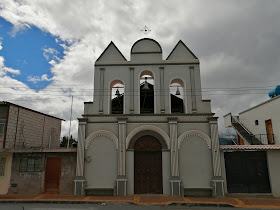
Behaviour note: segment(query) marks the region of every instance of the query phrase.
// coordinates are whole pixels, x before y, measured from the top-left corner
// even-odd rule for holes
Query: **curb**
[[[114,203],[125,203],[130,205],[134,205],[143,206],[148,204],[140,204],[132,202],[123,202],[113,201],[115,202],[109,201],[110,202],[104,201],[103,202],[97,201],[59,201],[49,200],[45,201],[43,200],[39,201],[25,200],[0,200],[0,203],[11,203],[30,204],[36,203],[47,204],[99,204],[101,205],[105,203],[107,204]],[[166,205],[164,204],[158,204],[160,205],[151,204],[151,206],[176,206],[195,207],[236,207],[229,204],[213,204],[207,203],[171,203]]]
[[[236,208],[235,206],[228,204],[221,204],[205,203],[171,203],[166,206],[179,206],[194,207],[229,207]]]

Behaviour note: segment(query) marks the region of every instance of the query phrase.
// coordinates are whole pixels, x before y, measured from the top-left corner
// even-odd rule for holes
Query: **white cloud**
[[[206,91],[208,87],[218,86],[222,88],[248,86],[269,88],[280,82],[274,78],[280,78],[280,47],[279,38],[280,30],[278,20],[280,16],[279,10],[280,2],[274,1],[264,3],[260,0],[242,2],[242,8],[239,1],[224,1],[220,0],[206,1],[194,1],[176,0],[171,2],[167,1],[134,1],[130,0],[102,1],[87,0],[83,1],[50,1],[40,0],[36,1],[28,0],[24,1],[2,0],[0,4],[0,16],[13,24],[14,28],[12,32],[15,36],[18,31],[34,26],[55,36],[55,40],[58,44],[62,41],[68,42],[67,46],[63,43],[64,54],[63,58],[57,59],[57,52],[50,48],[43,49],[43,54],[51,65],[52,78],[48,78],[47,75],[37,76],[30,76],[29,80],[35,82],[39,85],[40,81],[52,81],[52,83],[42,90],[36,92],[18,81],[6,75],[7,68],[4,72],[4,57],[0,58],[0,87],[4,84],[11,89],[4,91],[14,95],[5,96],[11,100],[23,100],[17,103],[69,120],[69,112],[71,101],[70,95],[74,95],[73,119],[80,117],[83,111],[83,101],[92,101],[94,61],[112,40],[128,60],[131,46],[135,41],[146,36],[139,31],[146,25],[152,30],[147,36],[156,39],[162,46],[165,58],[180,39],[200,58],[202,81],[202,86]],[[231,111],[237,113],[251,105],[258,103],[266,99],[265,89],[262,94],[248,95],[233,95],[229,91],[222,95],[215,93],[203,92],[205,98],[212,99],[213,111],[217,112],[218,117]],[[68,121],[63,123],[63,129],[67,130]],[[77,125],[73,123],[73,128],[77,131]],[[13,89],[16,85],[24,88]],[[2,48],[0,39],[0,49]]]
[[[53,59],[54,58],[58,60],[59,60],[57,56],[59,53],[56,49],[52,48],[44,48],[43,51],[43,56],[47,59],[45,60],[50,60],[51,57]]]
[[[47,74],[43,74],[41,77],[37,76],[29,76],[27,77],[27,81],[33,82],[35,84],[41,81],[51,81],[52,79],[47,77],[49,76]]]

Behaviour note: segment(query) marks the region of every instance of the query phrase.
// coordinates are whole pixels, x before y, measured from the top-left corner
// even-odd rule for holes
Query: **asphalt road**
[[[67,209],[72,210],[80,210],[84,209],[89,210],[143,210],[141,209],[150,210],[181,210],[185,209],[204,210],[212,210],[216,209],[223,210],[232,210],[236,208],[228,207],[219,207],[221,208],[213,207],[197,207],[175,206],[139,206],[127,204],[112,203],[110,204],[104,203],[103,205],[99,204],[0,204],[0,210],[47,210],[52,209],[63,210]],[[240,209],[248,209],[250,208],[237,208]],[[252,210],[252,208],[251,207],[250,210]]]

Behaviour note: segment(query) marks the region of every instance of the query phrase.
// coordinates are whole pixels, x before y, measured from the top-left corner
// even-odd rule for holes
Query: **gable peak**
[[[171,52],[166,59],[167,60],[174,60],[191,59],[198,59],[194,53],[186,46],[184,42],[180,39]]]
[[[126,59],[114,43],[112,40],[109,44],[98,58],[96,61],[127,61]]]

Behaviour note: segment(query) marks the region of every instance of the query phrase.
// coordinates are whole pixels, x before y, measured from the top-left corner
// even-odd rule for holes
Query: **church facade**
[[[79,119],[77,166],[75,182],[75,195],[115,195],[119,196],[137,194],[162,194],[178,196],[201,195],[223,196],[224,192],[219,149],[217,119],[211,111],[210,100],[202,100],[199,60],[181,40],[166,59],[162,59],[162,49],[158,42],[152,39],[145,38],[135,42],[131,49],[131,60],[127,60],[112,41],[95,62],[94,81],[94,102],[85,102],[83,118]]]

